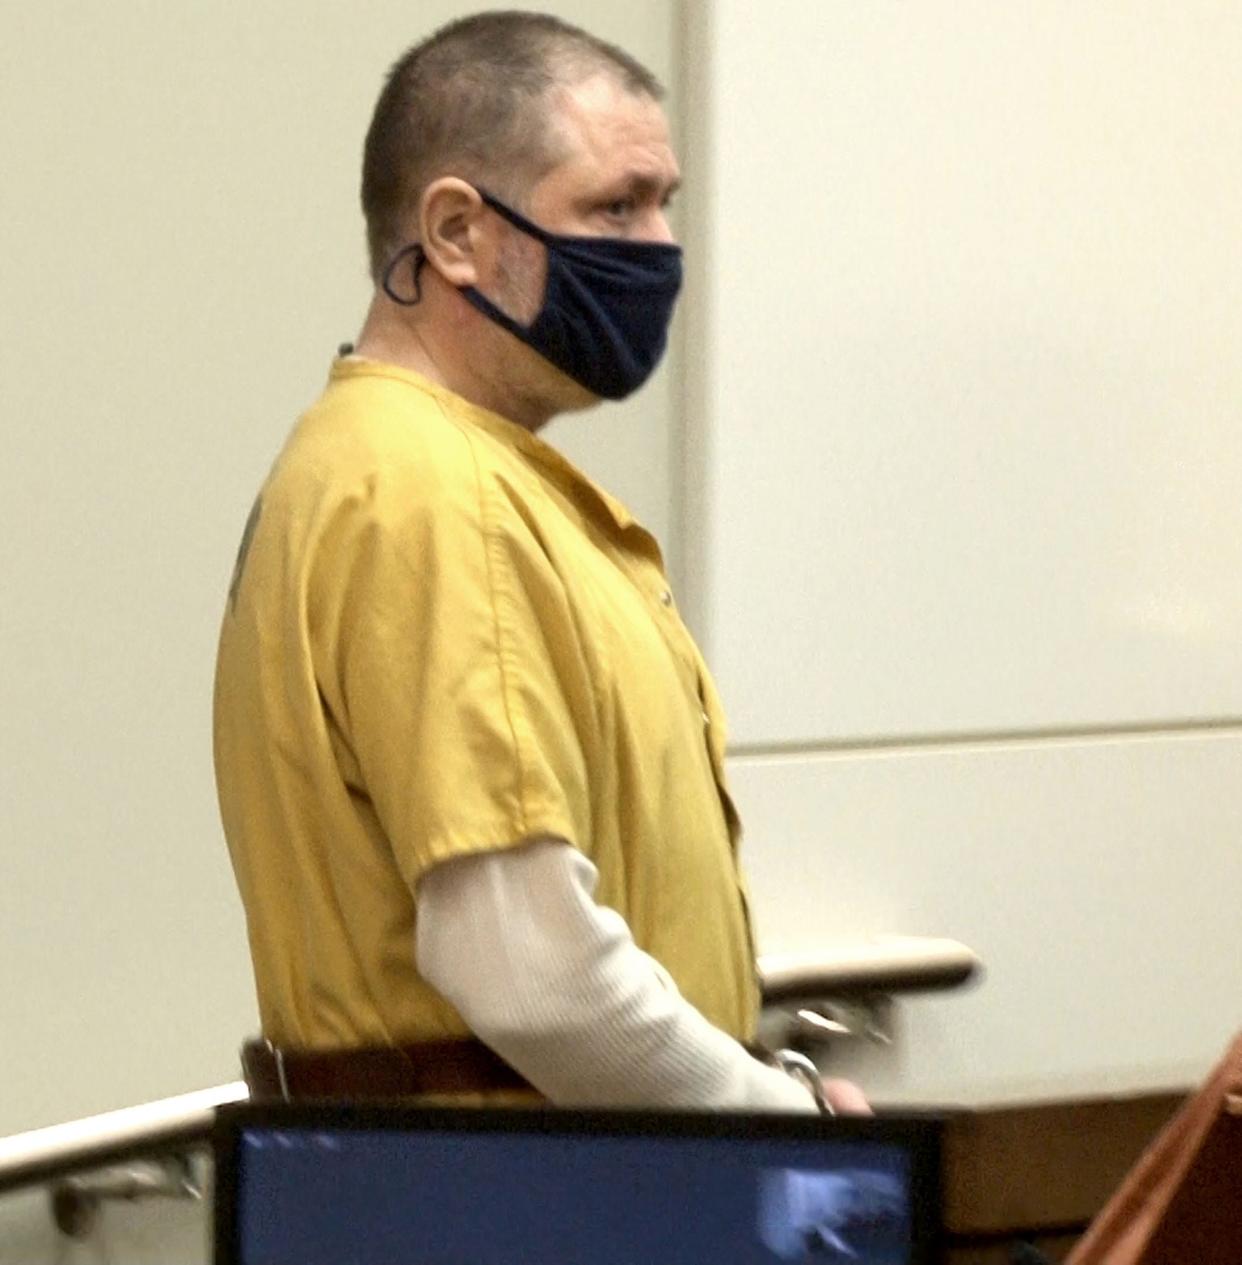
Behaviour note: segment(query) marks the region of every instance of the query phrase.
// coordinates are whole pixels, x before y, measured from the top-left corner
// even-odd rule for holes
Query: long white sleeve
[[[456,1008],[470,1028],[554,1103],[584,1106],[653,1106],[815,1112],[815,1104],[806,1090],[779,1071],[757,1061],[682,997],[665,970],[635,944],[623,918],[592,900],[599,874],[589,860],[563,840],[538,840],[522,846],[455,859],[432,868],[420,883],[417,896],[417,963],[421,974]]]

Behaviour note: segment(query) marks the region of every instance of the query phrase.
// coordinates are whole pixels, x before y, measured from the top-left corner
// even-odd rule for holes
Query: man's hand
[[[843,1115],[870,1116],[874,1113],[861,1088],[853,1082],[844,1079],[822,1078],[821,1083],[825,1100],[836,1114]]]

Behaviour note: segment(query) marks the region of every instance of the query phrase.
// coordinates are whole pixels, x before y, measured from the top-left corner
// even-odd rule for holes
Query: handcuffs
[[[809,1057],[788,1048],[771,1052],[770,1057],[774,1065],[792,1079],[801,1084],[810,1091],[821,1113],[828,1116],[836,1116],[836,1110],[825,1094],[821,1076],[814,1062]]]

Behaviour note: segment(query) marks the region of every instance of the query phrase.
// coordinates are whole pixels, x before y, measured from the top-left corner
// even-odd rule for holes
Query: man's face
[[[671,146],[667,121],[660,105],[645,95],[633,94],[602,74],[573,87],[559,90],[553,102],[553,125],[564,141],[566,157],[536,185],[530,200],[531,218],[556,233],[622,237],[638,240],[670,242],[674,239],[665,216],[668,204],[681,179]]]
[[[673,242],[667,218],[668,205],[680,182],[680,172],[671,147],[667,121],[660,105],[648,96],[631,93],[608,76],[601,75],[557,91],[552,104],[552,124],[559,135],[565,156],[533,189],[523,208],[534,222],[556,234],[626,238],[638,241]],[[546,248],[528,236],[503,223],[496,299],[503,309],[524,325],[533,322],[542,305],[546,279]],[[544,361],[539,386],[554,391],[558,408],[582,408],[595,398]]]

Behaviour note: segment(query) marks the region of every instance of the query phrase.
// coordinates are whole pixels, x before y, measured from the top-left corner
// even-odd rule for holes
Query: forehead
[[[667,119],[660,104],[645,94],[631,92],[610,76],[599,75],[572,86],[555,89],[551,107],[552,121],[563,143],[563,160],[549,173],[554,182],[565,186],[587,186],[636,175],[661,185],[672,185],[680,176],[671,144]]]

